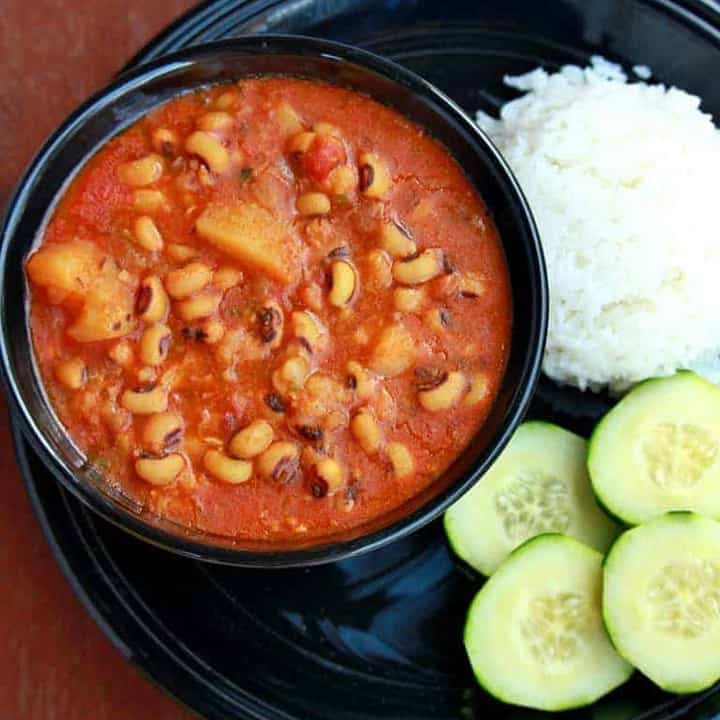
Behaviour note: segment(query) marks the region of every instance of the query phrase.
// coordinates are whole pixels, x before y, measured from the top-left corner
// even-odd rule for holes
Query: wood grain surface
[[[0,719],[7,720],[186,720],[192,716],[143,678],[111,645],[77,601],[56,566],[27,501],[13,454],[5,399],[0,395],[0,682]],[[192,0],[1,0],[0,9],[0,202],[3,206],[24,167],[43,140],[76,105],[109,80],[115,71],[169,22],[194,4]]]

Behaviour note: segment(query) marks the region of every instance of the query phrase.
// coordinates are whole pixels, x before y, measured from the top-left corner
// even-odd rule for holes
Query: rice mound
[[[550,378],[582,388],[621,390],[645,378],[671,374],[678,368],[694,368],[714,378],[720,377],[720,235],[717,218],[720,159],[720,135],[710,116],[699,111],[700,99],[676,88],[628,81],[620,68],[596,56],[588,69],[569,65],[552,75],[539,68],[522,76],[504,78],[506,84],[527,94],[502,106],[500,121],[478,112],[478,124],[490,134],[521,183],[537,221],[548,266],[550,290],[550,316],[548,340],[543,369]],[[647,78],[647,68],[635,74]]]

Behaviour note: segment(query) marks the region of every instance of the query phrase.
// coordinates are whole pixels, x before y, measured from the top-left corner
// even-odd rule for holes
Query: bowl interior
[[[418,77],[383,59],[342,45],[304,38],[266,36],[223,42],[178,53],[124,75],[71,116],[41,150],[20,185],[7,213],[0,256],[1,350],[6,383],[29,440],[63,484],[94,510],[144,539],[196,558],[245,565],[294,565],[328,561],[377,547],[432,520],[479,478],[502,448],[527,408],[537,378],[544,343],[547,309],[547,292],[542,255],[532,219],[517,184],[493,146],[450,101]],[[55,203],[67,183],[97,149],[151,109],[184,91],[245,76],[269,74],[293,75],[338,84],[358,90],[395,109],[430,132],[457,159],[491,211],[503,242],[513,287],[514,320],[509,362],[498,399],[481,432],[443,476],[402,506],[354,530],[298,544],[249,542],[197,532],[154,516],[108,486],[71,443],[46,399],[32,356],[23,263],[29,251],[38,240]]]

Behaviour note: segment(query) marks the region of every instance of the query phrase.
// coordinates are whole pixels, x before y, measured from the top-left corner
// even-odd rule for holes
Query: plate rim
[[[27,452],[35,452],[22,433],[13,409],[9,408],[11,436],[16,459],[27,496],[40,527],[60,570],[83,607],[113,645],[141,674],[168,696],[192,713],[210,720],[227,720],[227,715],[213,714],[213,709],[197,708],[197,698],[188,701],[165,684],[145,665],[138,662],[132,650],[115,630],[112,624],[83,585],[61,545],[39,492],[40,485],[30,468]],[[119,72],[165,53],[185,46],[168,46],[190,28],[198,33],[217,20],[227,11],[239,10],[244,6],[256,5],[259,11],[284,4],[285,0],[205,0],[178,17],[140,48]],[[717,40],[720,36],[720,3],[715,0],[636,0],[645,5],[656,6],[667,12],[681,15],[694,26],[708,32]],[[63,486],[55,484],[65,506],[69,498],[76,505],[75,511],[88,512]],[[662,716],[664,720],[672,720],[683,717],[691,706]],[[658,708],[633,719],[655,718],[663,709]],[[241,720],[268,720],[267,716],[257,715],[248,717]],[[695,706],[706,699],[705,692],[689,705]],[[187,558],[185,562],[195,562]],[[89,552],[88,557],[94,560]]]

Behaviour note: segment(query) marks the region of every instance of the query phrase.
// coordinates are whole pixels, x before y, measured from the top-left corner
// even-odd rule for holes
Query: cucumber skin
[[[627,542],[632,532],[641,526],[630,527],[614,541],[603,560],[603,588],[606,583],[606,578],[611,569],[610,564],[613,559],[613,554],[620,549],[623,543]],[[617,644],[609,617],[604,595],[603,593],[602,612],[602,619],[611,643],[618,655],[625,660],[628,664],[633,665],[632,660],[625,655]],[[681,695],[692,694],[708,689],[708,685],[696,686],[677,686],[670,684],[662,684],[649,678],[651,682],[665,692]],[[663,519],[671,519],[686,522],[691,522],[704,516],[692,511],[679,510],[668,512],[653,518],[653,522]]]
[[[649,520],[629,517],[621,515],[622,511],[611,507],[599,492],[593,479],[593,474],[591,470],[597,450],[597,441],[601,432],[610,419],[613,412],[638,389],[664,382],[676,377],[681,376],[718,391],[718,387],[714,385],[692,371],[686,370],[678,370],[674,375],[650,378],[638,383],[610,410],[600,420],[593,430],[588,441],[587,467],[591,488],[598,504],[604,512],[624,528],[631,528],[642,524]],[[607,556],[621,536],[619,536],[608,551]],[[665,513],[678,512],[691,512],[693,511],[678,510]]]
[[[587,551],[601,557],[601,553],[570,536],[559,533],[543,533],[528,539],[508,554],[497,569],[496,574],[512,558],[526,549],[530,545],[538,541],[552,538],[556,540],[570,541],[580,546]],[[525,707],[506,699],[490,688],[482,677],[475,669],[470,661],[471,669],[478,685],[490,696],[503,703],[512,707]],[[528,708],[536,712],[561,712],[586,707],[596,701],[595,698],[590,700],[581,700],[565,705],[560,705],[542,710],[534,708]],[[463,644],[467,655],[468,633],[474,608],[484,584],[472,600],[466,615],[463,633]]]
[[[481,578],[489,578],[491,573],[483,571],[471,565],[467,561],[463,559],[462,554],[456,544],[456,540],[457,534],[453,531],[448,511],[443,514],[443,529],[449,545],[453,553],[455,560],[460,562]],[[535,425],[542,426],[555,430],[559,429],[564,432],[570,432],[553,423],[539,420],[530,420],[522,423],[516,430],[523,426]],[[503,562],[520,549],[528,542],[535,538],[530,538],[510,552]],[[477,482],[482,482],[482,477],[480,477]],[[474,485],[466,491],[469,492]],[[461,499],[459,497],[456,503]],[[543,533],[546,534],[554,534],[552,533]]]
[[[602,431],[609,421],[614,410],[619,407],[636,389],[661,381],[667,378],[650,378],[639,383],[631,388],[625,396],[603,416],[594,428],[588,440],[588,448],[586,464],[592,490],[597,502],[606,513],[623,527],[630,528],[639,524],[639,521],[629,519],[621,515],[610,506],[599,492],[593,479],[593,474],[591,470],[597,450],[598,439]],[[614,547],[624,534],[624,531],[615,540],[606,554],[603,565]]]
[[[594,497],[598,505],[602,511],[620,527],[621,532],[608,549],[607,554],[620,536],[629,529],[638,525],[640,523],[631,523],[619,516],[614,512],[608,506],[604,501],[601,495],[598,494],[594,486],[591,481],[591,488]]]
[[[479,582],[482,583],[490,577],[479,570],[463,559],[453,540],[454,533],[452,530],[448,512],[444,513],[442,522],[445,535],[449,547],[452,552],[454,562],[460,565]]]

